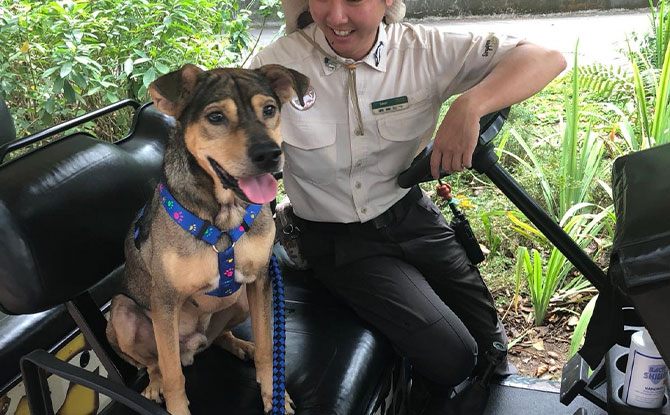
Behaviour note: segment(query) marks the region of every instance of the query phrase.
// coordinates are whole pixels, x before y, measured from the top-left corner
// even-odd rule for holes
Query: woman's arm
[[[524,100],[540,91],[566,67],[566,61],[560,52],[547,49],[531,43],[522,41],[505,55],[490,73],[476,85],[464,93],[453,102],[437,131],[431,159],[431,170],[433,177],[438,178],[440,161],[443,170],[450,172],[459,171],[471,167],[473,152],[476,146],[479,132],[479,121],[482,116]]]

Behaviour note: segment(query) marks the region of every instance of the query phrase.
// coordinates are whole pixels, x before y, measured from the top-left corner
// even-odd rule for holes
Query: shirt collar
[[[338,58],[340,62],[349,63],[364,63],[372,68],[382,72],[386,72],[386,60],[388,43],[386,29],[386,24],[382,22],[379,26],[377,40],[375,44],[367,55],[361,61],[355,61],[351,59],[341,57],[333,50],[325,37],[324,33],[315,25],[314,39],[319,46],[325,51]],[[320,60],[324,75],[329,75],[336,71],[340,64],[326,57],[322,56]],[[317,51],[320,56],[322,54]]]

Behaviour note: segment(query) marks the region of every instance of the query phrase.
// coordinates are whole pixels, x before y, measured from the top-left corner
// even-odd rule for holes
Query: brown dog
[[[218,252],[225,252],[232,244],[226,232],[212,245],[192,234],[167,212],[164,196],[157,189],[125,241],[126,264],[123,276],[124,293],[113,298],[107,333],[109,341],[125,359],[139,367],[147,367],[150,381],[143,395],[158,402],[163,394],[169,412],[175,415],[189,414],[182,365],[191,365],[195,353],[215,344],[243,359],[254,359],[265,411],[271,411],[272,387],[271,295],[268,266],[275,231],[268,202],[274,199],[278,185],[270,173],[281,169],[282,163],[279,108],[296,94],[302,98],[308,86],[308,79],[299,73],[277,65],[267,65],[256,70],[236,69],[217,69],[205,72],[191,64],[164,76],[151,83],[149,89],[157,109],[176,118],[175,128],[165,151],[162,182],[180,206],[223,231],[241,226],[247,205],[265,204],[246,231],[234,245],[234,280],[242,285],[233,294],[221,298],[205,294],[219,286],[220,275]],[[250,315],[255,344],[235,338],[230,330]],[[286,394],[286,412],[294,413],[291,400]]]

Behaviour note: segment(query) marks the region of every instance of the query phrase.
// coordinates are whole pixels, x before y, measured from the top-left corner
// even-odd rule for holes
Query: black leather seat
[[[137,212],[149,197],[158,180],[167,131],[172,121],[149,105],[138,109],[132,134],[115,144],[98,141],[88,134],[73,134],[0,166],[0,267],[0,310],[10,315],[0,323],[0,383],[0,395],[17,382],[19,357],[37,348],[49,349],[75,327],[63,304],[67,304],[97,355],[109,352],[104,335],[104,320],[95,316],[115,291],[115,283],[123,265],[123,239]],[[347,308],[338,303],[306,273],[286,271],[287,347],[287,387],[298,407],[298,414],[370,414],[381,401],[386,380],[396,358],[388,342],[366,326]],[[185,369],[188,393],[193,414],[229,413],[262,414],[262,408],[253,365],[241,362],[222,350],[212,348],[197,356],[195,364]],[[112,355],[111,359],[128,384],[135,384],[123,362]],[[243,336],[250,337],[249,326],[242,325],[238,331]],[[109,409],[119,413],[129,413],[126,408],[116,405]]]

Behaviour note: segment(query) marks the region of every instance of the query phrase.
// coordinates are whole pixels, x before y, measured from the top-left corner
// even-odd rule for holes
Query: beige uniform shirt
[[[506,52],[518,44],[518,39],[487,34],[483,36],[442,32],[434,28],[407,24],[386,25],[381,23],[376,44],[361,62],[338,57],[343,64],[356,63],[356,87],[363,124],[363,136],[356,135],[358,120],[349,95],[348,68],[327,58],[297,32],[281,38],[258,53],[250,65],[256,67],[268,64],[280,64],[309,76],[316,99],[310,108],[301,111],[289,104],[282,106],[282,148],[285,155],[284,186],[298,216],[313,221],[350,223],[367,221],[381,214],[408,192],[397,185],[397,176],[410,165],[413,158],[428,141],[434,132],[441,105],[450,96],[467,90],[484,78]],[[318,43],[324,51],[336,56],[320,30],[313,23],[303,31]],[[383,106],[390,98],[402,103],[406,97],[407,105]],[[384,111],[373,111],[374,102],[380,102]]]

